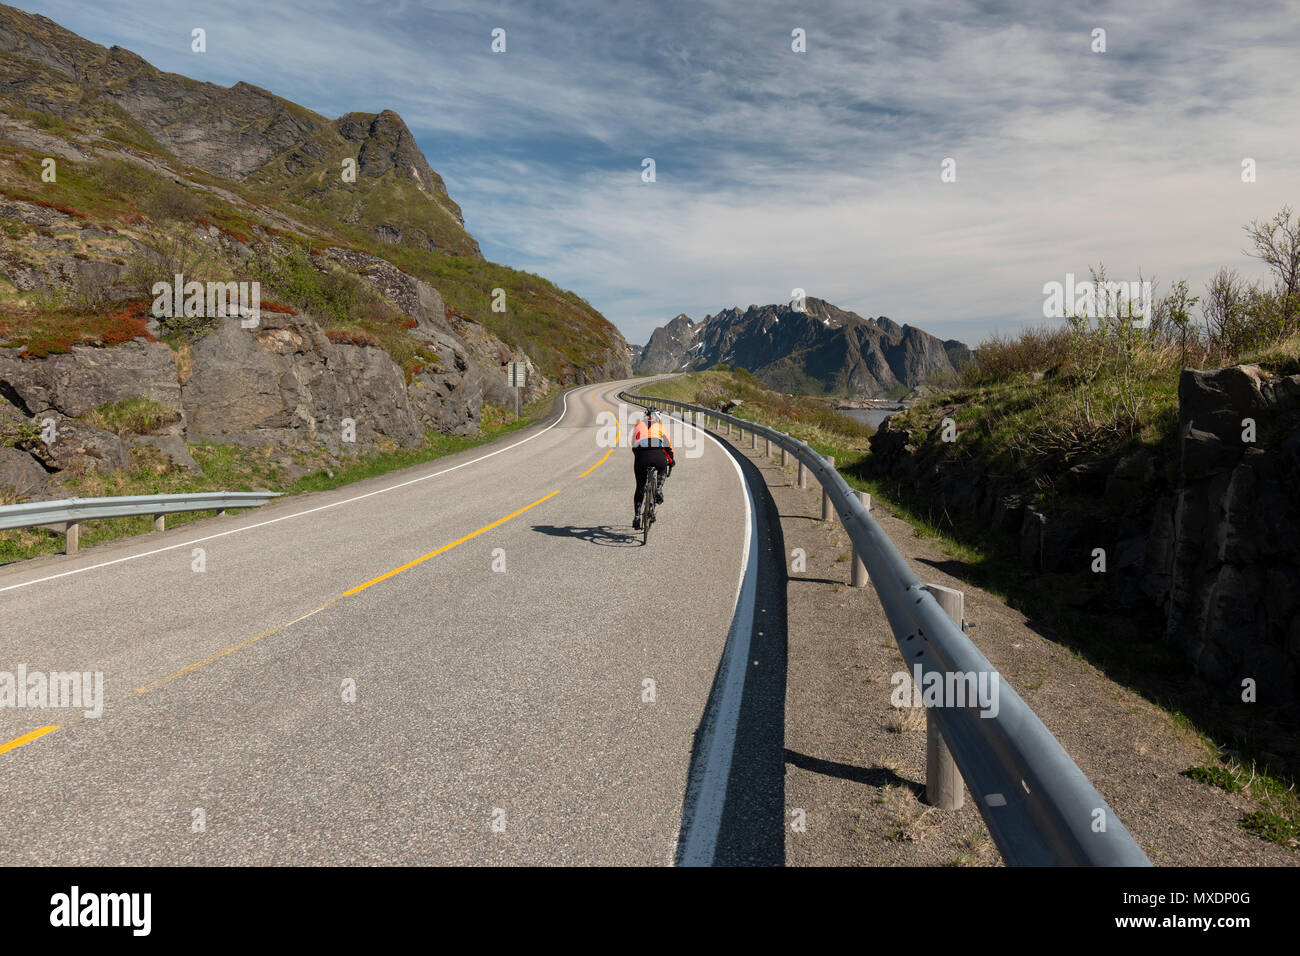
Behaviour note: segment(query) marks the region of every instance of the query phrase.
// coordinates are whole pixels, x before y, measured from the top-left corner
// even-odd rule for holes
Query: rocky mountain
[[[770,387],[789,392],[865,397],[906,392],[939,372],[950,371],[971,358],[970,348],[954,340],[943,341],[917,328],[896,323],[885,316],[867,319],[810,296],[800,311],[785,304],[726,309],[697,323],[682,313],[652,333],[634,370],[648,374],[706,368],[720,363],[747,368]]]
[[[135,141],[219,178],[266,187],[286,198],[325,208],[348,223],[362,225],[375,239],[482,258],[475,240],[464,230],[461,210],[449,197],[441,177],[430,167],[401,118],[389,109],[376,114],[351,113],[332,120],[243,81],[227,88],[159,71],[135,54],[116,46],[104,49],[47,20],[4,6],[0,11],[0,81],[10,102],[118,140]],[[345,182],[341,174],[344,159],[355,161],[355,183]]]
[[[245,82],[226,88],[159,71],[128,50],[98,46],[38,16],[0,5],[0,444],[11,487],[54,476],[68,467],[113,470],[130,466],[132,450],[103,428],[104,409],[146,400],[165,422],[160,431],[131,439],[163,448],[173,464],[193,465],[186,447],[200,441],[269,448],[285,462],[298,453],[343,455],[418,442],[427,431],[477,432],[484,403],[512,404],[503,369],[512,360],[529,365],[528,400],[554,387],[630,374],[628,346],[616,329],[580,297],[535,276],[484,260],[457,207],[399,115],[387,110],[329,119]],[[260,318],[250,326],[212,311],[212,286],[260,289]],[[155,287],[180,275],[201,293],[173,315],[160,312]],[[37,425],[49,421],[57,438],[34,440]]]

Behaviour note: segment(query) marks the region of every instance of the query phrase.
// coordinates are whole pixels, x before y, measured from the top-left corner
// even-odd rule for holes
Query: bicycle
[[[656,468],[652,468],[647,476],[646,487],[642,505],[641,524],[642,522],[643,546],[648,543],[650,528],[656,517],[656,499],[662,486],[663,474]]]

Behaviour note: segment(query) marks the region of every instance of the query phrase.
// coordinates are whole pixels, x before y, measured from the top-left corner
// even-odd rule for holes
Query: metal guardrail
[[[855,558],[865,564],[907,667],[921,666],[923,676],[984,675],[998,683],[997,715],[981,715],[977,704],[927,707],[927,717],[934,720],[1007,865],[1151,866],[1150,861],[1109,806],[1049,730],[1000,675],[922,583],[863,504],[832,465],[803,442],[777,430],[705,407],[623,391],[619,398],[632,403],[694,414],[696,427],[711,419],[750,432],[754,446],[760,436],[799,461],[802,479],[808,471],[817,478],[855,547]]]
[[[76,553],[79,540],[79,524],[85,521],[105,518],[150,515],[154,516],[154,531],[164,531],[166,514],[192,511],[217,510],[222,513],[229,509],[257,507],[268,503],[281,493],[266,492],[212,492],[181,494],[64,499],[0,506],[0,530],[30,527],[54,526],[66,534],[68,555]]]

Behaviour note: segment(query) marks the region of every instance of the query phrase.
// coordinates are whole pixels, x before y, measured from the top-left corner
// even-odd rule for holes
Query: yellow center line
[[[612,453],[613,449],[612,448],[607,450],[605,454],[601,459],[588,469],[579,475],[579,479],[584,478],[592,471],[594,470],[606,461]]]
[[[10,750],[15,749],[58,729],[60,725],[49,725],[30,732],[1,745],[0,743],[0,755]]]
[[[145,694],[177,678],[185,675],[249,646],[331,606],[346,597],[354,595],[452,549],[465,542],[503,524],[554,497],[570,485],[566,485],[517,510],[412,561],[346,591],[316,608],[188,666],[133,691],[133,696]],[[60,725],[51,725],[31,732],[0,746],[0,755],[58,729]],[[614,449],[608,449],[600,460],[579,475],[577,480],[584,478],[606,461]]]
[[[336,598],[314,610],[245,640],[238,644],[216,653],[200,661],[191,664],[169,675],[133,691],[134,695],[144,694],[178,677],[191,672],[230,654],[249,646],[285,628],[298,621],[327,607],[339,599]]]
[[[420,564],[504,523],[559,494],[562,489],[558,489],[520,509],[456,540],[354,588],[344,592],[343,596],[351,596]]]

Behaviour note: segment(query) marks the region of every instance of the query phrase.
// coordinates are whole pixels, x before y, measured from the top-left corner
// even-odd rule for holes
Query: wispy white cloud
[[[669,316],[785,299],[795,285],[864,314],[883,314],[967,341],[1041,316],[1042,283],[1104,260],[1114,274],[1203,280],[1220,264],[1244,265],[1242,223],[1300,201],[1300,74],[1294,68],[1300,25],[1292,4],[1188,2],[1100,3],[1085,11],[1049,2],[814,3],[794,9],[783,3],[453,3],[233,0],[222,5],[109,1],[98,8],[56,0],[20,4],[100,43],[120,43],[168,70],[224,83],[245,79],[326,114],[392,108],[402,113],[490,257],[546,275],[585,296],[638,342]],[[191,27],[208,29],[208,54],[189,52]],[[1240,183],[1242,158],[1259,161],[1259,182]],[[507,29],[507,54],[489,52],[490,30]],[[957,159],[957,183],[940,183],[939,162]],[[639,181],[643,156],[656,158],[658,182]],[[790,30],[807,30],[808,53],[790,51]],[[1096,26],[1107,30],[1107,52],[1088,49]]]

